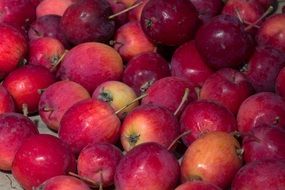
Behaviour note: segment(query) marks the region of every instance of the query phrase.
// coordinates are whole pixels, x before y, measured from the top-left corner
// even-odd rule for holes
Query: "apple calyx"
[[[113,97],[110,91],[103,89],[102,90],[99,94],[98,99],[99,99],[105,102],[112,102],[113,101]]]
[[[178,114],[182,107],[185,103],[186,102],[187,102],[190,90],[188,89],[190,88],[186,88],[184,94],[180,103],[176,110],[175,109],[174,116],[176,116]]]
[[[114,14],[109,16],[108,19],[113,19],[118,16],[127,12],[128,12],[133,9],[141,5],[142,3],[143,5],[143,1],[139,1],[141,2],[136,3],[129,7],[125,9]]]
[[[155,79],[151,79],[153,80],[150,80],[141,85],[140,90],[141,93],[145,93],[150,86],[154,83]]]
[[[128,142],[131,147],[134,147],[136,145],[140,138],[140,134],[137,134],[133,133],[131,134],[127,137],[126,137]]]
[[[203,178],[199,175],[190,175],[188,179],[191,181],[203,181]]]
[[[55,71],[58,65],[61,63],[65,56],[68,51],[69,50],[65,50],[63,54],[58,58],[56,62],[52,62],[52,66],[50,70],[51,71]]]

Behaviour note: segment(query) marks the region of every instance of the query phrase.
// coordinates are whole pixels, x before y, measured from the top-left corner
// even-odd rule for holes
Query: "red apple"
[[[42,94],[40,98],[38,106],[39,114],[43,122],[51,129],[55,131],[58,131],[62,117],[67,110],[74,104],[82,100],[90,98],[90,95],[86,89],[77,83],[72,81],[65,80],[63,81],[59,81],[54,83],[45,89]]]
[[[77,166],[78,174],[83,177],[90,179],[99,186],[104,187],[113,185],[114,181],[114,177],[116,168],[119,162],[123,156],[121,150],[114,145],[109,143],[93,143],[95,144],[90,144],[85,147],[80,153],[77,162]]]
[[[32,114],[38,112],[38,104],[40,99],[40,95],[39,91],[46,88],[52,84],[56,81],[54,75],[47,69],[41,66],[31,65],[27,65],[18,68],[12,72],[5,78],[2,85],[6,88],[13,98],[18,112],[24,111],[23,108],[27,109],[28,113]]]
[[[106,0],[110,3],[113,13],[115,14],[121,11],[125,11],[123,10],[127,9],[127,6],[124,2],[117,0]],[[115,17],[114,18],[116,26],[116,28],[117,28],[124,24],[128,22],[128,14],[126,13],[122,13],[124,14],[121,14]]]
[[[237,115],[238,129],[241,133],[247,133],[253,128],[260,125],[266,125],[280,127],[285,128],[285,102],[283,98],[276,94],[272,92],[260,92],[250,96],[245,100],[243,102],[240,107]]]
[[[141,3],[141,2],[143,3],[139,6],[129,11],[128,18],[131,21],[140,21],[141,17],[142,10],[145,5],[149,0],[135,0],[135,3],[133,4]]]
[[[36,14],[37,18],[38,18],[42,16],[49,15],[55,15],[62,16],[67,8],[71,5],[75,3],[75,2],[79,0],[42,0],[38,5],[36,8]]]
[[[0,115],[0,137],[1,135],[0,142],[0,169],[9,171],[12,167],[12,163],[14,159],[16,153],[25,140],[34,135],[38,134],[39,132],[36,125],[27,117],[21,114],[17,113],[3,113],[1,114]]]
[[[155,51],[155,45],[149,41],[142,30],[140,25],[138,21],[131,21],[133,22],[128,22],[117,29],[115,34],[114,41],[114,47],[120,54],[125,61],[129,60],[133,57],[142,53]]]
[[[236,115],[238,111],[241,104],[244,100],[255,92],[251,84],[248,80],[245,75],[238,71],[234,69],[228,68],[222,68],[207,78],[202,87],[200,91],[200,99],[205,99],[209,100],[214,101],[221,104],[227,108]]]
[[[89,186],[86,183],[79,179],[71,176],[63,175],[60,175],[50,178],[42,183],[41,185],[37,187],[37,189],[44,190],[64,190],[68,189],[81,190],[90,190]]]
[[[62,80],[66,79],[74,81],[80,84],[87,89],[90,94],[94,91],[97,86],[106,81],[111,80],[119,80],[123,72],[123,62],[121,57],[115,49],[109,46],[102,43],[94,42],[87,42],[76,46],[66,53],[63,61],[60,65],[59,69],[57,73],[58,77],[62,79]]]
[[[125,118],[120,129],[121,143],[124,149],[124,150],[128,151],[138,145],[142,143],[149,142],[154,142],[158,143],[167,148],[174,140],[179,134],[179,123],[174,115],[169,110],[164,107],[161,107],[157,105],[147,104],[136,107],[132,112],[130,112]]]
[[[0,114],[8,112],[14,112],[15,110],[15,105],[14,101],[11,96],[8,92],[6,88],[1,85],[0,86]]]
[[[188,146],[194,141],[198,138],[206,133],[213,131],[217,131],[232,132],[237,129],[237,122],[234,115],[225,107],[220,104],[211,101],[205,100],[200,100],[189,103],[182,114],[180,118],[180,124],[182,132],[190,131],[190,133],[182,138],[184,143]]]
[[[183,183],[174,189],[177,190],[220,190],[222,189],[217,186],[211,183],[203,181],[189,181],[184,183]]]
[[[104,142],[115,143],[118,139],[119,136],[120,120],[114,112],[113,108],[107,103],[100,100],[92,99],[86,99],[88,100],[83,100],[75,104],[68,109],[62,117],[58,133],[60,139],[70,146],[72,150],[75,154],[79,154],[82,149],[90,143]]]
[[[214,132],[210,132],[202,136],[191,144],[186,151],[183,158],[181,165],[182,177],[183,181],[192,180],[200,180],[209,182],[214,184],[218,186],[223,189],[229,187],[236,173],[242,165],[242,161],[239,154],[238,155],[237,150],[240,150],[240,144],[232,135],[225,132],[217,131]]]
[[[252,189],[256,190],[273,189],[284,189],[285,185],[285,161],[283,160],[264,160],[262,161],[258,161],[252,162],[243,166],[237,173],[232,183],[231,188],[233,190]]]
[[[116,190],[143,190],[147,189],[164,190],[173,190],[177,185],[179,181],[180,175],[180,169],[179,164],[174,155],[162,146],[154,142],[150,142],[139,145],[130,151],[122,158],[117,167],[115,175],[115,186]]]
[[[285,86],[283,85],[285,82],[285,67],[283,67],[279,72],[275,81],[275,92],[279,95],[285,98]]]
[[[42,183],[48,179],[55,176],[62,175],[66,174],[71,171],[74,172],[76,167],[75,157],[71,152],[69,148],[61,140],[54,136],[47,134],[41,134],[30,137],[26,140],[21,146],[17,152],[14,160],[12,166],[12,173],[17,181],[23,188],[27,190],[31,190],[37,187]]]
[[[198,51],[195,44],[194,40],[193,40],[186,42],[178,47],[177,48],[173,54],[172,58],[171,59],[171,72],[172,76],[176,76],[183,77],[192,82],[197,86],[202,86],[204,82],[214,71],[207,65]]]

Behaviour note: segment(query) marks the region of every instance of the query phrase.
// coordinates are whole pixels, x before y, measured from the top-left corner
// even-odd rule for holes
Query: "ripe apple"
[[[14,159],[16,153],[25,140],[34,135],[38,134],[39,132],[36,125],[27,117],[21,114],[17,113],[4,113],[0,114],[0,137],[1,135],[0,142],[0,169],[3,170],[10,171],[12,167],[12,163]]]
[[[85,177],[91,180],[99,186],[104,187],[113,185],[114,181],[114,177],[116,168],[123,155],[120,149],[114,145],[109,143],[94,143],[86,146],[80,153],[77,162],[77,168],[79,176]]]
[[[119,80],[123,72],[123,62],[121,57],[117,51],[113,48],[105,44],[96,42],[87,42],[78,45],[74,47],[69,51],[66,54],[63,61],[60,65],[57,75],[61,80],[67,79],[78,83],[88,90],[89,93],[92,94],[96,87],[102,83],[109,80]]]
[[[76,103],[67,110],[62,117],[58,133],[60,139],[70,146],[72,150],[75,154],[79,154],[82,149],[90,143],[105,142],[114,143],[118,140],[119,134],[119,129],[121,124],[120,120],[114,112],[113,108],[107,103],[100,100],[92,99],[87,99]]]
[[[74,104],[82,100],[89,99],[90,95],[86,89],[77,83],[72,81],[65,80],[63,81],[58,81],[52,84],[43,91],[40,98],[38,106],[39,114],[43,122],[51,129],[55,131],[58,131],[62,117],[67,110]]]
[[[285,97],[285,86],[283,85],[285,82],[285,67],[283,67],[279,72],[276,78],[275,83],[275,92],[282,97]]]
[[[90,190],[89,186],[86,183],[79,179],[75,177],[66,175],[60,175],[50,178],[37,187],[37,189],[42,190],[64,190],[68,189],[81,190]]]
[[[20,67],[15,70],[8,75],[3,81],[3,85],[11,95],[13,98],[16,106],[16,110],[19,112],[25,111],[26,108],[29,114],[35,114],[38,110],[38,104],[40,99],[40,95],[39,90],[47,88],[48,86],[52,84],[56,81],[55,77],[48,69],[41,66],[35,65],[27,65]]]
[[[135,0],[134,4],[141,3],[141,2],[143,3],[139,6],[129,11],[128,15],[128,19],[131,21],[140,21],[141,17],[142,10],[145,5],[149,0]]]
[[[26,140],[21,146],[18,150],[15,156],[12,166],[12,173],[17,181],[23,188],[27,190],[31,190],[35,188],[48,179],[52,177],[60,175],[64,175],[71,171],[74,172],[76,168],[76,163],[75,158],[68,147],[61,140],[54,136],[47,134],[40,134],[31,137]]]
[[[110,3],[113,13],[115,14],[116,13],[120,13],[118,12],[123,11],[127,9],[127,5],[123,2],[118,0],[106,0]],[[120,14],[114,17],[116,28],[116,29],[124,24],[128,22],[128,14],[126,13],[122,13],[124,14]]]
[[[71,5],[78,1],[79,0],[42,0],[38,5],[36,8],[36,14],[37,18],[38,18],[42,16],[49,15],[55,15],[62,16],[67,8]]]
[[[101,100],[109,103],[115,111],[117,111],[126,106],[128,106],[117,114],[122,120],[130,111],[131,111],[136,107],[139,105],[139,101],[133,102],[137,97],[135,92],[131,87],[124,83],[119,81],[114,81],[110,80],[105,82],[104,82],[97,87],[92,94],[92,98]]]
[[[180,175],[180,167],[178,162],[173,154],[169,152],[166,148],[156,143],[152,142],[147,142],[149,143],[144,143],[137,146],[127,153],[120,161],[117,167],[115,175],[115,184],[116,190],[143,190],[147,189],[164,190],[173,190],[177,185],[179,181]]]
[[[188,104],[180,118],[180,122],[181,132],[190,131],[190,134],[183,136],[182,138],[185,145],[188,146],[194,141],[206,133],[213,131],[217,131],[232,132],[237,129],[237,122],[235,117],[233,113],[228,110],[227,108],[220,104],[207,100],[197,100],[199,101],[194,101]]]
[[[0,114],[8,112],[15,112],[15,105],[14,101],[11,96],[8,92],[6,88],[1,85],[0,86]]]
[[[240,148],[240,143],[230,134],[225,132],[217,131],[207,133],[196,140],[188,147],[184,155],[181,165],[182,179],[183,181],[192,180],[200,180],[209,182],[214,184],[218,186],[223,189],[229,187],[236,173],[242,165],[242,160],[237,152]]]
[[[222,189],[217,186],[211,183],[203,181],[189,181],[184,183],[183,183],[174,189],[177,190],[220,190]]]
[[[167,108],[156,105],[149,104],[145,104],[137,107],[132,111],[128,114],[124,120],[120,129],[120,133],[121,143],[124,149],[124,150],[128,151],[138,145],[142,143],[149,142],[154,142],[158,143],[167,148],[174,140],[179,134],[179,123],[175,116],[170,112]]]

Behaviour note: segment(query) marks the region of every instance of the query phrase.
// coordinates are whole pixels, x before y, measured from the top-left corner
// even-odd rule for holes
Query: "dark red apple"
[[[194,101],[188,104],[181,116],[180,119],[181,132],[191,131],[190,133],[182,138],[184,143],[188,146],[194,141],[201,136],[211,131],[217,131],[232,132],[237,130],[237,122],[233,113],[231,112],[225,107],[220,104],[211,101],[205,100],[197,100],[199,101]]]
[[[284,189],[285,185],[285,161],[283,160],[264,160],[262,161],[258,161],[252,162],[243,166],[237,173],[232,183],[231,188],[233,190],[252,189],[256,190],[273,189]]]
[[[183,44],[176,49],[171,59],[171,72],[172,76],[174,76],[183,77],[192,82],[197,86],[202,86],[204,82],[214,71],[207,65],[198,51],[195,44],[194,39]]]
[[[0,114],[0,137],[1,135],[0,142],[0,169],[3,170],[10,171],[12,167],[12,163],[14,159],[16,153],[25,140],[34,135],[38,134],[39,132],[35,123],[27,117],[21,114],[17,113],[4,113]]]
[[[138,96],[139,95],[145,92],[149,86],[150,86],[157,80],[171,75],[169,65],[167,61],[160,55],[158,53],[152,52],[146,52],[148,53],[143,53],[134,57],[130,60],[128,62],[124,70],[123,74],[122,81],[134,89]]]
[[[41,66],[31,65],[27,65],[18,68],[9,74],[3,81],[3,85],[11,95],[13,98],[18,112],[24,111],[22,108],[27,109],[28,113],[33,114],[38,111],[38,105],[40,98],[40,90],[47,88],[49,85],[53,84],[56,80],[53,74],[47,69]]]
[[[121,57],[117,51],[113,48],[109,46],[102,43],[94,42],[87,42],[78,45],[74,47],[69,51],[66,54],[63,61],[60,65],[57,75],[61,80],[67,79],[76,82],[80,84],[87,89],[90,94],[95,90],[95,88],[103,82],[110,80],[119,80],[123,72],[123,62]]]
[[[275,92],[279,95],[285,98],[285,85],[284,87],[285,79],[285,67],[283,67],[279,72],[275,81]]]
[[[189,181],[184,183],[183,183],[174,189],[177,190],[220,190],[222,189],[217,186],[211,183],[203,181]]]
[[[280,127],[285,128],[285,103],[284,99],[280,96],[272,92],[260,92],[250,96],[245,100],[243,102],[240,107],[237,115],[238,129],[241,133],[247,133],[253,128],[260,125],[264,125]]]
[[[154,142],[150,142],[139,145],[130,151],[122,158],[117,167],[115,175],[115,186],[116,190],[143,190],[147,189],[164,190],[173,190],[177,185],[179,181],[180,175],[180,167],[178,162],[173,154],[169,152],[166,148]]]
[[[67,110],[74,104],[82,100],[90,98],[90,95],[86,89],[77,83],[72,81],[65,80],[63,81],[59,81],[54,83],[45,89],[42,94],[40,98],[38,106],[39,114],[43,122],[51,129],[55,131],[58,131],[62,117]]]
[[[0,114],[8,112],[15,112],[15,105],[14,101],[11,96],[8,92],[6,88],[1,85],[0,86]]]
[[[60,139],[70,146],[72,150],[75,154],[79,154],[82,149],[90,143],[105,142],[114,143],[118,140],[119,134],[119,129],[121,124],[120,120],[114,112],[113,108],[107,103],[103,101],[94,99],[86,99],[88,100],[83,100],[75,104],[68,109],[62,117],[58,133]]]
[[[191,144],[187,149],[185,153],[182,161],[181,166],[182,177],[183,181],[200,180],[212,183],[218,186],[223,189],[227,189],[230,185],[235,175],[242,165],[242,160],[237,152],[241,148],[239,143],[231,134],[224,132],[217,131],[213,132],[210,132],[202,136]]]
[[[117,13],[118,13],[127,9],[127,5],[123,2],[118,0],[106,0],[110,3],[112,10],[114,14]],[[115,17],[114,17],[116,28],[117,28],[128,22],[128,15],[127,13],[123,13],[119,15]]]
[[[123,156],[121,150],[114,145],[109,143],[93,143],[95,144],[90,144],[85,147],[80,153],[77,162],[77,166],[78,174],[83,177],[90,179],[99,186],[104,187],[113,185],[114,181],[114,177],[117,165]]]
[[[198,23],[198,13],[196,9],[190,0],[152,0],[147,2],[143,8],[140,21],[142,28],[145,33],[154,43],[172,46],[179,45],[187,41],[192,38],[196,30]]]
[[[47,134],[40,134],[31,137],[26,140],[21,146],[17,152],[14,160],[12,166],[12,173],[17,181],[23,188],[27,190],[31,190],[37,187],[42,183],[52,177],[60,175],[64,175],[71,171],[75,172],[76,167],[76,163],[75,158],[68,147],[61,140],[54,136]]]
[[[154,142],[158,143],[167,148],[179,135],[179,123],[175,116],[170,112],[167,108],[156,105],[149,104],[145,104],[137,107],[127,115],[122,124],[120,131],[121,143],[124,149],[124,150],[128,151],[132,149],[136,146],[143,143],[148,142]]]
[[[245,75],[238,71],[234,69],[230,68],[222,68],[207,78],[203,85],[201,89],[199,98],[214,101],[223,105],[233,113],[236,115],[239,109],[240,105],[244,100],[255,92],[251,84],[248,80]]]
[[[67,8],[71,5],[80,0],[42,0],[38,5],[36,8],[36,14],[37,18],[42,17],[40,16],[51,15],[55,15],[62,16]]]

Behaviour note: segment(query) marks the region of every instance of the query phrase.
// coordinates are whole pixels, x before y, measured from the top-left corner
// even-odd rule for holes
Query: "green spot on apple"
[[[127,137],[129,143],[131,147],[134,147],[137,143],[139,139],[140,135],[138,134],[133,133],[131,134]]]
[[[110,91],[106,90],[103,89],[100,93],[98,97],[98,99],[99,99],[105,102],[112,102],[113,101],[113,97]]]

